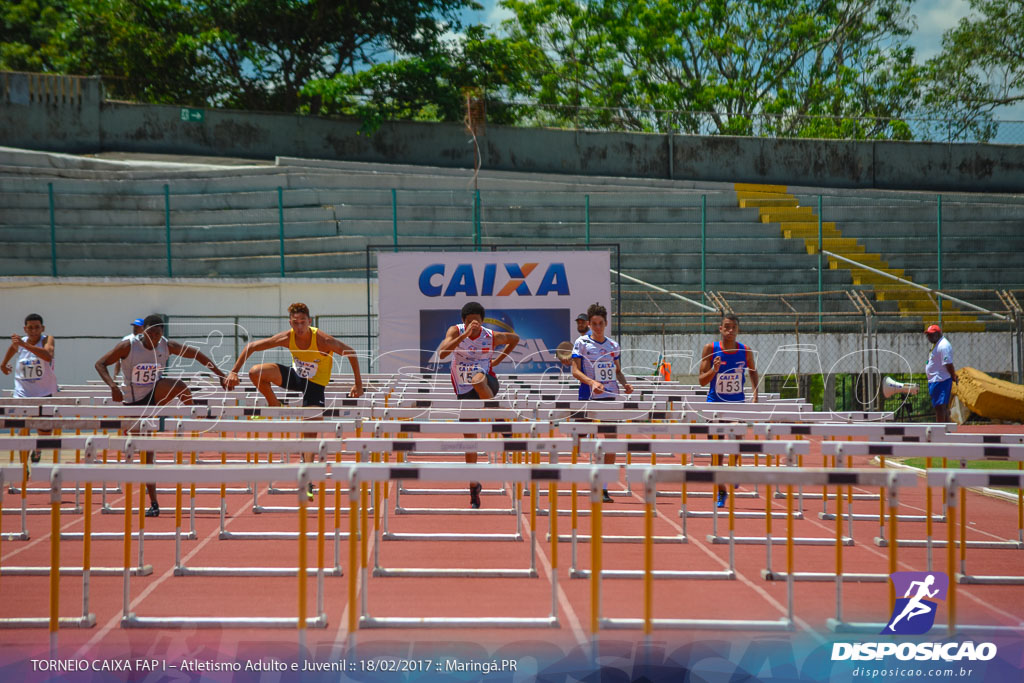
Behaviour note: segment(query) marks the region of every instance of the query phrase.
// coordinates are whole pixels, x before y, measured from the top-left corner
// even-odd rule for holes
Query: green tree
[[[459,11],[479,7],[471,0],[35,0],[22,0],[15,9],[4,7],[5,34],[0,39],[0,55],[12,55],[4,64],[39,70],[102,75],[118,95],[150,101],[170,101],[295,112],[299,104],[299,92],[307,82],[361,70],[397,55],[415,57],[431,53],[446,30],[459,28]],[[38,45],[52,45],[57,58],[32,57],[31,53]]]
[[[997,108],[1024,102],[1024,4],[1019,0],[971,0],[972,16],[963,19],[943,36],[941,53],[927,63],[927,84],[924,106],[948,122],[947,134],[954,140],[968,138],[991,139],[998,129],[991,116]]]
[[[504,25],[512,42],[535,44],[551,59],[518,95],[530,97],[566,121],[636,130],[665,130],[670,123],[676,130],[738,134],[907,137],[910,130],[900,122],[918,103],[920,75],[913,63],[913,50],[904,43],[910,32],[909,0],[593,0],[581,4],[571,0],[503,0],[516,15]],[[883,121],[864,121],[860,117],[880,117]],[[672,110],[707,114],[673,114]]]
[[[62,0],[8,0],[0,5],[0,69],[20,71],[57,71],[64,67],[64,51],[61,39],[62,32],[70,26],[68,7],[70,2]]]

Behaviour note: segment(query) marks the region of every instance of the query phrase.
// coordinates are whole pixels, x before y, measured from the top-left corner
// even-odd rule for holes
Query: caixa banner
[[[560,342],[573,342],[579,336],[574,319],[596,301],[611,311],[609,252],[605,251],[530,251],[526,252],[407,252],[378,254],[379,369],[383,372],[449,372],[448,362],[439,359],[437,350],[450,326],[461,323],[460,311],[465,302],[476,301],[485,307],[484,326],[497,332],[515,332],[521,341],[508,360],[496,369],[497,373],[557,371],[561,367],[554,353]],[[609,334],[614,334],[613,321],[609,318]]]

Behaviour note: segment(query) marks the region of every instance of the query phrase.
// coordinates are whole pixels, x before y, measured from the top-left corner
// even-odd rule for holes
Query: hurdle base
[[[452,617],[375,617],[367,615],[359,617],[359,628],[439,628],[437,627],[475,629],[483,627],[500,628],[557,628],[559,624],[557,617],[527,618],[478,617],[474,618]]]
[[[403,533],[387,532],[382,534],[382,540],[417,541],[431,540],[442,541],[522,541],[523,537],[520,533],[510,534],[503,534],[499,533],[493,534],[479,533],[453,534],[439,533]]]
[[[758,518],[763,519],[766,513],[761,511],[734,511],[733,516],[738,519]],[[715,516],[716,513],[712,511],[694,511],[687,509],[685,512],[685,516],[689,518],[702,518],[709,519]],[[772,512],[772,519],[785,519],[787,516],[787,512]],[[727,519],[729,515],[727,508],[716,514],[720,519]],[[804,519],[803,513],[795,510],[792,515],[792,519]],[[684,517],[684,511],[680,510],[678,514],[680,517]]]
[[[675,579],[722,580],[735,580],[737,574],[732,570],[709,571],[691,570],[652,570],[652,578],[661,579]],[[645,570],[601,570],[601,579],[643,579],[645,575]],[[585,569],[570,569],[569,576],[573,578],[585,579],[590,578],[592,574],[591,570]]]
[[[888,574],[854,573],[845,573],[841,575],[843,583],[886,582],[890,579]],[[818,572],[795,572],[791,575],[794,581],[826,582],[834,582],[837,577],[836,573]],[[764,580],[771,581],[785,581],[790,575],[786,572],[777,572],[767,569],[761,569],[761,575]]]
[[[852,498],[856,500],[875,501],[879,500],[879,494],[862,493],[864,494],[853,494]],[[804,499],[818,500],[822,499],[822,493],[811,493],[805,492],[801,494]],[[785,499],[787,494],[776,491],[772,494],[774,499]],[[835,494],[828,494],[828,500],[835,500]],[[848,496],[843,494],[841,499],[847,500]]]
[[[273,628],[298,629],[298,618],[250,617],[140,617],[130,612],[126,617],[122,617],[120,624],[122,628],[260,628]],[[305,627],[321,629],[327,627],[327,617],[325,613],[315,617],[307,618]]]
[[[791,631],[795,629],[792,621],[785,618],[773,621],[765,620],[725,620],[703,619],[663,619],[651,619],[651,627],[655,629],[733,630],[748,630]],[[636,630],[644,628],[645,623],[643,619],[633,618],[600,618],[600,628],[610,630]]]
[[[25,531],[26,532],[8,533],[4,533],[2,536],[2,540],[9,541],[30,540],[30,536],[29,532]]]
[[[125,538],[123,532],[93,532],[91,535],[92,540],[114,540],[121,541]],[[153,540],[174,540],[177,536],[176,532],[147,532],[143,535],[146,541]],[[59,535],[61,540],[82,540],[84,536],[83,532],[63,532]],[[190,530],[187,532],[182,532],[180,536],[181,540],[196,540],[197,536],[195,531]],[[131,537],[136,540],[140,537],[138,532],[132,532]]]
[[[717,494],[707,491],[697,491],[695,492],[687,491],[687,498],[715,498]],[[663,498],[680,498],[682,492],[676,491],[657,491],[656,497]],[[734,494],[736,498],[761,498],[760,494],[755,491],[739,491]],[[781,497],[785,498],[784,493]]]
[[[182,565],[174,568],[174,576],[228,576],[251,577],[298,577],[298,568],[280,567],[249,567],[245,568],[233,567],[191,567]],[[344,576],[341,568],[324,568],[324,576]],[[315,576],[319,573],[319,569],[310,567],[306,569],[308,576]]]
[[[251,509],[255,514],[276,513],[288,513],[295,514],[299,510],[298,506],[268,506],[256,505]],[[307,507],[307,516],[314,516],[318,514],[319,509],[312,501]],[[324,510],[325,514],[334,514],[335,508],[332,506],[325,506]],[[350,512],[348,507],[341,507],[341,514],[346,515]],[[368,514],[373,514],[372,506],[368,508]],[[213,510],[219,513],[219,507]]]
[[[236,531],[221,531],[218,535],[218,540],[299,540],[298,532],[258,532]],[[305,533],[308,540],[314,540],[318,539],[319,534],[315,531]],[[329,537],[334,537],[337,533],[333,530],[325,530],[324,534],[325,540]],[[336,535],[343,539],[349,539],[349,532],[341,532]]]
[[[602,543],[642,543],[646,540],[644,536],[625,536],[621,535],[609,536],[602,535]],[[652,536],[652,542],[661,544],[680,543],[688,543],[688,537],[681,535],[671,536]],[[574,539],[578,542],[589,543],[592,536],[588,535],[577,535]],[[573,542],[573,535],[559,535],[558,540],[561,542]],[[549,532],[546,536],[546,541],[551,541],[551,536]]]
[[[858,513],[852,514],[843,513],[842,518],[846,520],[851,519],[855,521],[866,521],[879,522],[879,515],[875,514],[862,514]],[[897,520],[905,522],[927,522],[927,515],[897,515]],[[820,520],[835,520],[835,515],[832,513],[824,513],[822,512],[817,514]],[[932,521],[938,523],[945,523],[948,519],[943,515],[932,515]],[[887,514],[886,519],[890,518]]]
[[[395,507],[394,512],[398,515],[417,515],[440,514],[469,515],[516,515],[516,510],[512,508],[481,508],[477,509],[469,508],[417,508]]]
[[[969,548],[996,549],[1024,549],[1024,544],[1018,541],[967,541],[965,545]],[[928,547],[929,543],[928,539],[900,539],[898,542],[898,547]],[[944,548],[948,545],[946,540],[931,540],[931,546],[934,548]],[[887,548],[888,543],[887,539],[876,537],[876,542]],[[962,541],[956,541],[957,548],[961,545]]]
[[[49,576],[51,567],[15,567],[5,566],[0,569],[0,576]],[[124,576],[124,567],[90,567],[90,575],[97,576]],[[130,576],[147,576],[152,575],[153,571],[152,565],[147,564],[140,567],[136,566],[129,568]],[[83,572],[83,567],[59,567],[59,576],[81,576]]]
[[[958,573],[956,576],[957,583],[961,584],[990,585],[1024,585],[1024,576],[968,575]]]
[[[38,618],[4,618],[0,619],[0,629],[41,628],[48,628],[50,624],[50,619],[46,617],[40,617]],[[94,614],[91,613],[87,615],[78,617],[60,617],[58,620],[59,628],[91,628],[95,627],[97,622]]]
[[[603,517],[642,517],[646,514],[644,510],[627,510],[605,509],[601,512]],[[589,517],[591,513],[590,509],[577,510],[577,516],[582,517]],[[537,509],[537,515],[544,517],[550,516],[548,509]],[[563,517],[572,515],[572,511],[568,510],[558,509],[558,515]]]
[[[27,515],[48,515],[52,512],[48,507],[38,508],[26,508],[23,512]],[[81,506],[72,508],[61,508],[61,515],[83,514]],[[2,515],[21,515],[23,511],[20,507],[16,508],[2,508]]]
[[[403,495],[465,495],[466,491],[465,487],[457,489],[407,489],[403,487],[399,489],[399,493]],[[508,490],[504,488],[499,489],[484,489],[480,491],[480,495],[485,496],[491,496],[508,495]]]
[[[535,578],[539,575],[535,569],[523,568],[510,568],[506,569],[496,568],[393,568],[377,567],[372,570],[372,577],[404,577],[427,578]]]
[[[727,545],[731,541],[738,545],[767,545],[767,537],[736,537],[718,536],[709,533],[706,538],[709,543],[720,545]],[[826,546],[835,546],[835,538],[801,537],[794,537],[792,540],[795,545]],[[784,537],[771,537],[772,545],[786,545],[788,540]],[[843,546],[854,546],[854,540],[850,537],[842,537],[841,542]]]

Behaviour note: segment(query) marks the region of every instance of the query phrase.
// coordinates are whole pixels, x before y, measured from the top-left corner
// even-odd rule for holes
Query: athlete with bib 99
[[[706,344],[702,350],[699,374],[699,382],[701,386],[709,386],[707,402],[744,402],[745,371],[749,372],[753,388],[752,397],[753,402],[758,402],[758,375],[754,363],[754,354],[750,348],[736,341],[739,328],[738,316],[730,313],[723,316],[719,329],[722,340]],[[718,488],[717,507],[724,507],[726,499],[726,487],[721,484]],[[720,456],[713,455],[713,465],[718,465]]]

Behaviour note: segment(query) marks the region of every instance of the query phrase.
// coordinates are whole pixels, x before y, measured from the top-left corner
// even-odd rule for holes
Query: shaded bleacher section
[[[738,314],[762,318],[763,326],[792,329],[791,313],[817,313],[817,298],[793,295],[818,291],[817,252],[783,227],[794,219],[786,205],[772,208],[783,214],[766,216],[764,202],[743,202],[749,191],[731,184],[482,171],[476,181],[466,170],[281,158],[272,164],[239,160],[108,159],[0,149],[0,276],[51,275],[51,190],[57,273],[62,276],[113,277],[238,277],[279,276],[283,267],[286,277],[366,277],[367,245],[392,245],[396,234],[401,247],[571,247],[619,244],[618,267],[629,276],[699,299],[701,290],[719,292]],[[823,220],[835,225],[844,241],[860,245],[850,253],[877,253],[915,282],[936,286],[936,197],[928,194],[788,188],[798,207],[814,207],[823,193]],[[998,308],[995,288],[1024,288],[1024,196],[993,195],[948,198],[943,207],[943,289],[981,289],[971,301]],[[663,321],[677,329],[699,322],[699,311],[688,303],[624,282],[621,305],[627,332],[660,332]],[[899,308],[893,299],[904,295],[833,262],[823,274],[822,289],[835,292],[822,301],[825,312],[852,311],[845,289],[867,290],[878,309],[922,320],[927,314]],[[761,298],[746,298],[731,293],[754,293]]]

